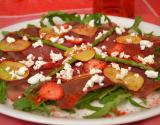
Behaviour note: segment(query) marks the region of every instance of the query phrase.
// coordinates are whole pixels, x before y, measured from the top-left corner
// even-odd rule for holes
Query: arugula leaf
[[[0,81],[0,103],[5,103],[7,96],[7,83],[4,81]]]
[[[41,104],[36,104],[26,97],[22,97],[24,98],[21,98],[15,101],[13,105],[14,108],[20,110],[26,111],[29,112],[37,110],[40,110],[46,112],[48,114],[50,114],[50,112],[45,103],[43,102],[39,103]]]
[[[44,24],[44,20],[47,19],[48,19],[49,23],[52,25],[56,24],[55,23],[53,20],[53,17],[57,17],[61,18],[64,22],[70,22],[72,21],[81,23],[86,24],[88,24],[91,20],[95,20],[94,21],[95,26],[99,26],[103,25],[101,23],[101,17],[104,16],[104,20],[106,21],[107,19],[108,23],[111,23],[111,20],[106,16],[99,13],[93,14],[86,14],[82,20],[80,16],[81,15],[79,15],[75,13],[70,14],[63,12],[61,12],[57,11],[59,12],[53,11],[55,12],[50,11],[52,12],[48,12],[48,14],[43,15],[41,20],[40,23],[41,27],[45,27],[48,25]]]
[[[129,102],[133,105],[137,107],[148,109],[148,108],[142,105],[141,105],[137,102],[131,98],[128,98]]]
[[[11,32],[7,31],[3,31],[0,33],[4,36],[5,36]]]
[[[130,93],[124,93],[126,94],[121,94],[117,96],[111,100],[105,103],[104,106],[105,107],[103,107],[97,111],[90,115],[83,117],[86,118],[98,118],[108,114],[110,111],[116,107],[118,106],[116,105],[118,105],[132,95],[128,94]]]
[[[140,24],[142,20],[143,19],[139,16],[138,15],[135,19],[134,24],[129,28],[135,30],[136,32],[142,35],[142,32],[138,27]]]

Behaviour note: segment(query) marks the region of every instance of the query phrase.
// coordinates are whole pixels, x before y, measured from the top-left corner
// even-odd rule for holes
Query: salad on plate
[[[117,25],[119,24],[114,23],[105,15],[97,13],[95,14],[81,14],[81,15],[74,13],[70,14],[63,12],[48,12],[48,14],[43,15],[40,21],[40,26],[29,24],[25,27],[17,31],[11,32],[4,31],[2,32],[4,36],[0,43],[0,103],[8,103],[13,106],[14,109],[29,112],[57,117],[78,118],[85,118],[89,119],[107,117],[115,117],[129,114],[135,112],[139,112],[143,110],[147,110],[153,107],[160,105],[160,77],[159,73],[160,65],[160,37],[153,35],[153,32],[147,34],[138,27],[141,22],[141,17],[136,17],[132,26],[128,28]]]

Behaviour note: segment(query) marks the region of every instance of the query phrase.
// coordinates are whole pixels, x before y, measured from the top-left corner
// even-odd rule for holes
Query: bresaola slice
[[[70,80],[69,80],[62,84],[61,85],[64,90],[65,96],[61,100],[57,101],[58,106],[63,109],[69,109],[74,108],[76,104],[77,104],[81,97],[88,93],[89,92],[95,90],[99,88],[106,87],[111,85],[109,81],[106,78],[104,81],[104,85],[102,86],[98,85],[100,84],[96,84],[92,87],[87,89],[89,90],[85,92],[83,91],[82,91],[86,83],[91,77],[91,75],[83,75],[81,76],[77,76]]]

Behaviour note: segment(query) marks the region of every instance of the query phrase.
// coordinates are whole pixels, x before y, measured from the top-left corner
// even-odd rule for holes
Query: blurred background
[[[138,16],[142,16],[143,20],[156,24],[160,25],[160,10],[159,8],[160,0],[0,0],[0,27],[2,27],[18,22],[22,21],[39,17],[39,16],[45,12],[53,10],[60,10],[69,12],[86,13],[100,12],[109,15],[113,15],[126,17],[133,18],[138,15]]]

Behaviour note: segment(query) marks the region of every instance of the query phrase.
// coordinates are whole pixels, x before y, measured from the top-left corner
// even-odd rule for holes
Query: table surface
[[[43,13],[48,11],[49,10],[64,10],[68,12],[87,13],[91,13],[93,9],[93,0],[88,0],[86,3],[86,0],[65,0],[67,1],[61,0],[15,0],[0,0],[0,28],[19,22],[31,19],[37,18]],[[160,11],[159,7],[160,1],[158,0],[135,0],[134,3],[135,3],[134,14],[136,16],[142,16],[143,20],[152,23],[159,25],[160,25]],[[41,125],[35,123],[29,122],[9,117],[2,114],[0,114],[0,123],[4,123],[1,125]],[[158,125],[160,120],[160,115],[155,117],[145,120],[134,123],[126,124],[127,125]],[[57,5],[62,5],[60,6]]]

